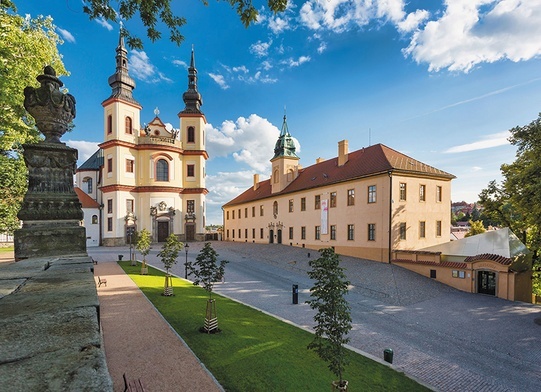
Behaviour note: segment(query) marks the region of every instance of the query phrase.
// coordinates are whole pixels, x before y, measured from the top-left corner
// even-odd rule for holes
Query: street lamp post
[[[187,263],[188,251],[189,247],[188,243],[185,243],[185,252],[186,256],[185,263],[185,279],[189,278],[188,277],[188,261]]]

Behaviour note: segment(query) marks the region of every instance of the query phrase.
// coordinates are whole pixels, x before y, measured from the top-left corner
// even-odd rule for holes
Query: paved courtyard
[[[489,296],[461,292],[396,266],[342,256],[342,265],[346,268],[351,287],[348,299],[352,309],[353,329],[350,334],[352,347],[381,359],[385,348],[391,348],[394,353],[393,366],[437,390],[446,391],[538,391],[541,384],[541,324],[541,307],[518,302],[512,302]],[[231,262],[226,266],[225,282],[216,285],[215,291],[309,329],[313,326],[313,312],[304,302],[309,299],[309,288],[313,285],[307,275],[309,260],[319,257],[317,251],[277,244],[257,244],[234,242],[212,242],[220,258]],[[88,248],[88,253],[96,259],[105,261],[122,254],[125,259],[129,258],[129,248],[100,248]],[[177,276],[184,277],[185,252],[182,252],[173,271]],[[193,261],[204,243],[190,243],[187,259]],[[156,246],[148,256],[151,266],[164,267],[156,256],[160,249]],[[292,304],[292,285],[299,285],[298,304]],[[228,321],[221,319],[220,323],[225,328]]]

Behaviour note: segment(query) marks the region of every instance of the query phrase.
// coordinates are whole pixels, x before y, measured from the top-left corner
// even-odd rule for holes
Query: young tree
[[[21,144],[37,142],[40,137],[33,118],[28,115],[24,107],[24,90],[26,86],[39,87],[36,77],[42,73],[45,65],[52,65],[60,76],[67,74],[56,45],[64,43],[55,32],[51,17],[30,19],[17,15],[14,4],[10,1],[2,0],[0,4],[0,114],[0,166],[2,170],[0,177],[0,232],[12,232],[19,227],[18,212],[27,189],[27,171],[22,156]]]
[[[312,300],[305,301],[317,312],[313,319],[316,323],[314,340],[307,347],[317,353],[319,357],[328,363],[328,368],[339,378],[338,383],[332,383],[339,389],[344,391],[347,387],[347,381],[343,380],[343,372],[348,362],[344,345],[350,341],[347,335],[352,328],[351,323],[350,307],[344,296],[348,293],[349,281],[346,280],[344,270],[339,264],[339,257],[332,248],[319,249],[320,257],[310,261],[309,265],[312,269],[308,272],[308,276],[315,281],[314,285],[310,290]]]
[[[141,274],[148,274],[148,268],[146,264],[146,257],[149,253],[151,249],[151,233],[145,228],[138,233],[137,238],[136,249],[140,252],[143,257],[141,268]]]
[[[177,237],[172,233],[167,237],[165,244],[163,245],[162,249],[158,254],[166,270],[165,282],[164,289],[164,295],[169,296],[173,295],[173,288],[171,284],[171,276],[169,272],[173,265],[177,263],[177,260],[179,253],[183,248],[183,243],[179,241]]]
[[[485,227],[484,229],[483,221],[474,221],[470,220],[469,223],[470,227],[469,231],[465,234],[465,237],[469,237],[472,236],[486,232]]]
[[[174,15],[171,9],[171,0],[152,1],[130,0],[120,0],[118,3],[111,0],[85,0],[83,7],[83,11],[88,14],[90,19],[94,19],[103,18],[109,21],[115,22],[119,20],[130,20],[135,14],[139,15],[140,19],[147,30],[147,37],[153,42],[161,38],[161,33],[157,28],[157,24],[160,20],[169,30],[170,36],[170,41],[179,45],[183,42],[184,38],[179,29],[187,23],[185,18]],[[258,11],[253,4],[251,0],[226,0],[236,11],[245,27],[256,21],[258,17]],[[270,10],[275,13],[285,11],[287,6],[288,0],[268,0],[267,4]],[[127,38],[127,42],[130,47],[136,49],[142,49],[142,42],[140,38],[133,36],[123,27],[123,33]],[[201,0],[206,6],[208,4],[207,0]]]
[[[195,277],[193,284],[196,285],[201,285],[209,294],[209,298],[207,304],[205,323],[203,330],[208,333],[218,331],[218,326],[216,314],[215,301],[212,297],[212,293],[215,282],[222,280],[225,272],[225,265],[229,261],[223,260],[218,263],[218,254],[212,247],[210,242],[207,242],[196,258],[194,263],[190,262],[186,265],[188,269]]]

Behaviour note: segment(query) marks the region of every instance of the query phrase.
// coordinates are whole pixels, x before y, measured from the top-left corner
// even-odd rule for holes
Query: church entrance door
[[[165,242],[167,237],[169,236],[169,221],[159,221],[157,222],[158,234],[158,242]]]

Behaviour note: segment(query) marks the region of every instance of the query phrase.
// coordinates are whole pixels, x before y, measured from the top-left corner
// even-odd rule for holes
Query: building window
[[[186,212],[189,214],[194,214],[195,212],[195,200],[187,200]]]
[[[229,236],[229,228],[228,230],[227,228],[226,233],[227,238],[229,238],[230,234]]]
[[[348,235],[347,239],[351,241],[354,240],[354,225],[352,224],[348,224]]]
[[[399,200],[402,201],[406,201],[406,183],[400,183],[399,186]]]
[[[245,232],[245,239],[248,239],[248,230],[246,227]]]
[[[127,199],[126,202],[126,209],[127,213],[133,213],[134,211],[134,200],[132,199]]]
[[[187,176],[190,177],[194,177],[195,175],[195,165],[193,164],[188,164],[187,167]]]
[[[190,143],[195,143],[195,128],[190,126],[187,130],[187,142]]]
[[[98,224],[98,216],[96,215],[92,215],[92,219],[91,220],[92,224]]]
[[[276,217],[278,214],[278,205],[277,201],[274,201],[273,206],[273,215]]]
[[[239,207],[238,212],[238,219],[241,219],[241,210]]]
[[[273,179],[273,183],[277,184],[278,182],[279,184],[279,177],[278,173],[279,173],[278,169],[275,169],[274,172],[273,177],[272,175]]]
[[[436,279],[437,277],[437,275],[436,270],[432,269],[430,271],[430,278]]]
[[[438,202],[442,202],[442,188],[441,186],[437,186],[436,189],[436,201]]]
[[[255,206],[252,206],[252,217],[255,217]]]
[[[301,199],[301,211],[306,211],[306,199],[307,198],[303,197]]]
[[[248,209],[246,206],[245,211],[245,215],[244,213],[246,219],[247,217],[248,219]]]
[[[253,228],[252,231],[252,239],[255,239],[255,228]]]
[[[129,173],[134,173],[134,160],[128,159],[126,159],[126,172]]]
[[[239,227],[238,232],[238,238],[241,239],[241,230]]]
[[[306,228],[307,227],[303,226],[301,228],[301,239],[304,240],[306,239]]]
[[[436,220],[436,235],[437,237],[441,237],[442,235],[442,221],[438,220],[437,222]]]
[[[107,171],[108,173],[112,173],[113,169],[113,160],[112,158],[108,158],[107,163]]]
[[[260,228],[260,239],[263,239],[264,237],[264,229],[262,228]]]
[[[93,185],[92,178],[88,177],[86,177],[83,179],[83,183],[86,183],[87,191],[86,193],[89,194],[91,194],[93,190]]]
[[[330,195],[330,207],[332,208],[336,207],[336,199],[337,195],[336,192],[331,192]]]
[[[260,205],[260,216],[264,216],[264,206],[262,205]]]
[[[426,186],[424,185],[420,185],[419,190],[419,201],[424,202],[426,199]]]
[[[347,192],[347,205],[349,206],[353,206],[355,203],[355,190],[353,189],[349,189]]]
[[[289,239],[292,240],[293,240],[293,233],[294,235],[293,230],[294,228],[293,227],[289,227]]]
[[[110,134],[112,133],[112,115],[108,115],[107,120],[107,133]]]
[[[169,181],[169,166],[168,162],[164,159],[159,159],[156,164],[156,180],[159,181]]]
[[[370,224],[368,224],[368,241],[375,241],[376,231],[376,225],[372,223]]]
[[[316,210],[320,209],[321,196],[319,195],[315,195],[315,208]]]
[[[419,224],[419,237],[421,238],[425,238],[426,236],[426,226],[425,221],[420,221]]]
[[[107,231],[109,232],[113,231],[113,219],[114,218],[110,217],[108,218],[107,219]]]
[[[132,120],[131,117],[127,116],[125,118],[125,133],[128,134],[133,134]]]
[[[368,203],[376,203],[376,185],[373,185],[368,187]]]
[[[401,222],[399,228],[399,236],[400,240],[406,240],[406,224],[405,222]]]
[[[226,211],[226,220],[229,220],[229,211]]]
[[[232,210],[232,220],[236,219],[235,218],[235,210]]]
[[[108,214],[112,214],[113,212],[113,201],[112,199],[108,199],[107,202],[107,212]]]
[[[289,211],[291,214],[294,210],[294,208],[293,199],[289,199]]]
[[[332,240],[336,240],[336,225],[331,225],[330,228],[330,239]]]
[[[315,226],[315,240],[320,240],[321,227],[319,226]]]
[[[232,236],[233,240],[235,237],[235,230],[233,229],[231,230]]]

